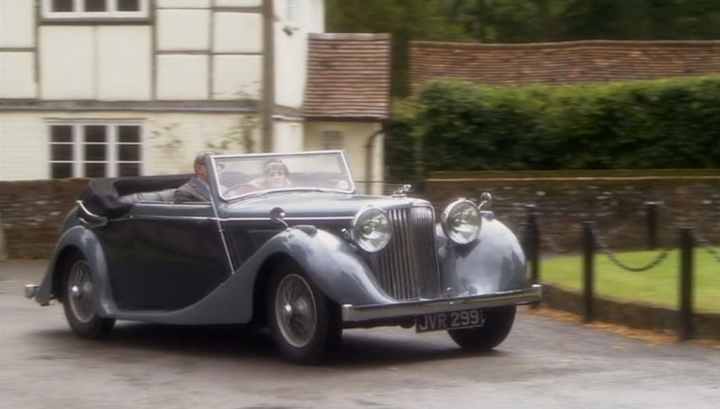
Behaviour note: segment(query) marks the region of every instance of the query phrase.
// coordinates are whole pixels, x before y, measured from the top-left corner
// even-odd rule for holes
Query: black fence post
[[[584,322],[592,322],[594,318],[593,304],[594,306],[594,263],[595,243],[592,222],[587,221],[582,223],[583,266],[583,318]]]
[[[692,338],[694,330],[693,325],[693,282],[694,256],[693,252],[694,244],[693,232],[692,228],[686,227],[680,228],[680,278],[679,282],[680,286],[680,297],[679,301],[680,305],[679,319],[678,338],[682,341]]]
[[[537,207],[531,204],[526,206],[527,210],[527,219],[525,243],[527,256],[530,266],[530,280],[532,284],[538,284],[540,280],[540,233],[537,220]],[[531,305],[531,308],[537,308],[538,304],[536,303]]]
[[[655,250],[658,245],[657,233],[658,213],[658,202],[645,202],[646,224],[647,241],[647,245],[649,250]]]

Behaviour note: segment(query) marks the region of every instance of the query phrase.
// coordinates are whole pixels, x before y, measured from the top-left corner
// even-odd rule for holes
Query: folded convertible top
[[[121,201],[120,197],[136,193],[157,191],[177,188],[189,180],[192,175],[165,175],[163,176],[152,176],[109,178],[103,178],[93,179],[89,182],[88,187],[81,196],[81,199],[87,208],[94,213],[111,218],[120,216],[127,212],[133,205],[130,203]]]

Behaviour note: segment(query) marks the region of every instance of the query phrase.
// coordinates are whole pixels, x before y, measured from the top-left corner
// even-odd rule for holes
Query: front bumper
[[[356,306],[347,304],[342,306],[342,316],[343,322],[359,322],[417,316],[427,314],[487,308],[511,305],[529,304],[539,302],[542,297],[542,286],[537,284],[525,289],[473,296],[442,299],[423,300],[399,302],[391,304],[365,305]]]

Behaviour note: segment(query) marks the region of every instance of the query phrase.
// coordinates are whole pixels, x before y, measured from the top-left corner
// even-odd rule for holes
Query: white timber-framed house
[[[383,181],[383,130],[390,111],[390,37],[383,34],[325,34],[325,0],[0,0],[0,180],[28,180],[79,177],[104,177],[180,173],[191,172],[192,157],[199,151],[248,152],[282,152],[341,148],[347,151],[356,180]]]

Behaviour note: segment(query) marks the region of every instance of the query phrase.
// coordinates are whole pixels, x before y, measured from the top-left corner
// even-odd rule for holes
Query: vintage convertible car
[[[540,301],[541,287],[527,283],[525,258],[517,238],[493,214],[474,202],[460,198],[446,207],[438,221],[431,203],[399,193],[392,196],[357,195],[344,155],[340,150],[291,154],[212,155],[206,159],[211,195],[209,202],[175,203],[173,192],[191,176],[163,176],[93,180],[65,221],[57,246],[41,285],[26,285],[26,296],[46,306],[55,298],[62,302],[71,329],[80,336],[95,338],[108,334],[117,319],[167,324],[257,324],[269,327],[277,347],[288,359],[300,362],[317,362],[340,341],[343,328],[400,325],[420,332],[447,330],[454,341],[464,348],[490,349],[502,342],[511,330],[517,305]],[[278,184],[265,173],[273,164],[286,179]]]

